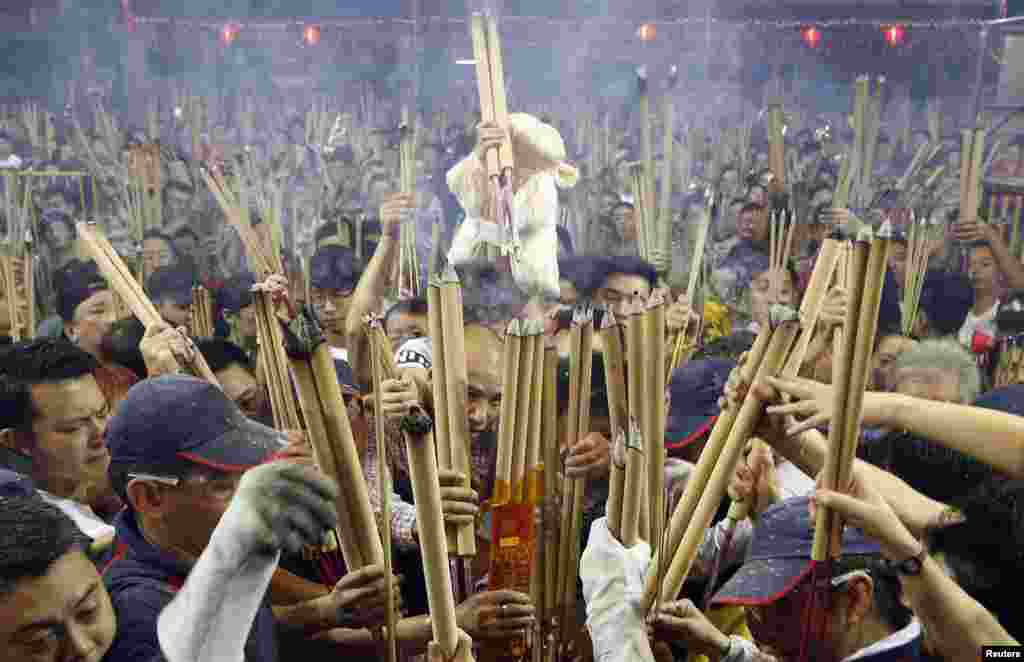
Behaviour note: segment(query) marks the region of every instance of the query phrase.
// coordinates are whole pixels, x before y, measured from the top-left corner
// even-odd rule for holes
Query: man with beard
[[[31,477],[37,486],[76,521],[80,529],[94,539],[112,535],[114,531],[101,519],[113,515],[121,505],[110,488],[107,473],[109,455],[103,441],[103,433],[111,410],[93,374],[99,365],[91,355],[63,340],[40,339],[7,347],[0,358],[0,439],[8,458],[8,464]]]

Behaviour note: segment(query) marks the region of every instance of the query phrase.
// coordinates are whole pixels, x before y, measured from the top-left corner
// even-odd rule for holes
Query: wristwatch
[[[888,568],[898,574],[906,576],[920,576],[923,564],[927,554],[927,549],[922,545],[919,553],[904,560],[899,562],[891,561],[887,561]]]

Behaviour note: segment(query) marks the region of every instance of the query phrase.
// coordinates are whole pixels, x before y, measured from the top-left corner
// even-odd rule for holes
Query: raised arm
[[[368,383],[370,378],[369,354],[367,348],[364,318],[370,313],[376,311],[387,291],[394,261],[397,257],[401,224],[412,218],[414,209],[413,197],[406,195],[393,195],[381,206],[380,214],[382,235],[375,252],[362,275],[354,292],[345,325],[346,341],[350,362],[360,383]]]

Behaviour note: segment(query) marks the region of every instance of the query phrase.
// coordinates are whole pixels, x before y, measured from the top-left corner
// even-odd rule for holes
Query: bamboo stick
[[[644,356],[645,388],[644,399],[647,418],[643,437],[648,440],[647,457],[647,496],[649,508],[649,542],[654,556],[660,559],[664,558],[663,547],[664,543],[666,514],[664,476],[665,452],[665,397],[667,376],[663,368],[665,364],[665,300],[662,292],[655,291],[648,302],[644,322]]]
[[[673,67],[670,74],[667,87],[663,99],[663,164],[661,183],[661,203],[658,215],[659,231],[657,237],[657,247],[666,257],[666,264],[662,265],[664,269],[663,278],[671,273],[672,251],[671,237],[672,233],[672,196],[675,108],[673,94],[678,77],[677,68]]]
[[[720,503],[740,457],[760,417],[761,403],[749,393],[741,407],[721,453],[695,508],[693,517],[671,562],[663,583],[663,597],[668,600],[676,599],[691,568],[704,533]],[[771,340],[754,382],[766,376],[777,374],[799,330],[795,313],[791,320],[783,321],[771,334]]]
[[[448,373],[445,354],[443,314],[440,289],[441,285],[439,278],[432,278],[428,287],[428,323],[430,336],[434,350],[431,378],[435,412],[442,413],[437,417],[434,436],[437,454],[438,469],[454,469],[451,445],[450,420],[447,414],[449,410],[447,380]],[[458,550],[458,534],[455,526],[445,523],[448,549]]]
[[[652,444],[651,440],[643,438],[644,403],[645,391],[643,364],[642,303],[636,300],[630,303],[625,323],[627,360],[626,365],[628,408],[630,424],[630,433],[627,437],[626,461],[627,465],[622,502],[621,543],[628,548],[632,547],[645,532],[641,530],[640,514],[643,509],[641,486],[644,479],[646,445]]]
[[[495,482],[492,506],[504,505],[512,502],[512,466],[514,451],[515,422],[517,418],[518,394],[518,368],[522,342],[519,321],[513,319],[506,330],[503,354],[503,366],[502,375],[503,395],[500,409]]]
[[[393,575],[393,566],[391,552],[391,505],[392,483],[388,460],[382,403],[382,381],[394,377],[394,371],[387,371],[386,365],[393,356],[380,318],[372,318],[369,322],[369,333],[375,412],[375,424],[377,444],[377,471],[378,481],[377,488],[381,502],[381,515],[378,525],[381,536],[385,565],[385,575],[389,580]],[[384,643],[386,662],[397,662],[397,639],[395,615],[395,600],[393,584],[389,581],[386,591],[386,613],[385,617],[386,639]]]
[[[781,107],[777,103],[770,106],[768,113],[769,164],[770,169],[773,175],[773,182],[779,191],[785,190],[786,182],[785,159],[785,145],[782,131],[784,120]]]
[[[848,417],[851,413],[848,403],[853,395],[850,390],[850,378],[854,369],[853,362],[857,340],[859,319],[864,282],[870,249],[863,241],[857,241],[850,256],[851,274],[846,285],[848,304],[842,339],[833,369],[833,416],[829,432],[829,446],[824,469],[824,486],[830,489],[839,489],[840,466]],[[833,512],[820,508],[816,511],[815,534],[811,558],[816,561],[824,561],[839,556],[839,540],[835,536],[837,520]]]
[[[607,389],[612,444],[615,449],[620,442],[624,444],[629,416],[626,388],[624,353],[620,328],[611,310],[604,312],[600,333],[603,350],[603,359]],[[618,453],[613,450],[610,466],[609,493],[607,505],[608,527],[614,538],[621,540],[622,504],[625,476],[624,457],[620,458]],[[625,448],[618,448],[623,453]]]
[[[433,437],[430,433],[430,419],[419,411],[417,416],[406,418],[402,424],[406,445],[416,510],[421,553],[426,581],[428,602],[433,634],[433,644],[438,647],[445,659],[452,659],[456,653],[459,635],[451,581],[447,560],[448,552],[446,548],[441,499]]]
[[[968,219],[976,221],[980,204],[982,172],[987,130],[979,127],[975,131],[971,154],[970,176],[967,191]],[[965,154],[960,158],[968,158]]]
[[[521,329],[523,333],[520,339],[517,385],[517,399],[515,423],[513,427],[512,464],[512,503],[523,503],[527,473],[528,438],[523,425],[528,425],[529,413],[533,391],[534,348],[533,333],[526,322]]]
[[[545,505],[556,497],[560,451],[559,442],[557,403],[558,355],[557,348],[553,346],[546,346],[544,353],[544,392],[542,430],[544,473],[544,493]],[[547,631],[550,632],[558,598],[557,584],[558,574],[558,546],[559,520],[550,518],[553,513],[551,508],[546,507],[542,509],[543,533],[537,537],[543,540],[543,611],[540,619]]]
[[[448,444],[452,468],[463,476],[465,487],[469,488],[471,475],[470,450],[471,441],[466,414],[468,381],[465,349],[463,309],[459,282],[454,268],[449,266],[442,276],[439,291],[443,332],[443,345],[447,415],[449,419],[448,430],[450,437]],[[477,554],[474,527],[471,523],[457,527],[456,554],[460,557],[473,557]]]
[[[340,475],[330,443],[330,438],[318,399],[316,383],[311,367],[308,361],[292,361],[292,373],[295,378],[296,387],[316,465],[324,475],[337,479]],[[336,503],[338,514],[337,536],[346,567],[351,571],[365,566],[368,562],[364,559],[359,537],[366,532],[356,528],[346,491],[341,491]]]

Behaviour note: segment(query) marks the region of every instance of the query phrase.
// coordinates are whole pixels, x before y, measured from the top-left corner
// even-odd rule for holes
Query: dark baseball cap
[[[22,474],[6,469],[0,468],[0,497],[21,497],[32,496],[36,494],[33,482],[31,478]]]
[[[310,260],[310,276],[311,286],[318,289],[338,290],[345,291],[354,289],[358,281],[359,274],[356,267],[355,252],[350,248],[333,245],[321,247]]]
[[[151,299],[155,302],[169,300],[180,306],[190,306],[192,301],[192,290],[195,283],[195,277],[191,270],[186,267],[178,266],[157,268],[147,282],[147,291]]]
[[[80,304],[99,292],[110,288],[94,262],[74,259],[62,269],[55,274],[55,288],[57,292],[57,303],[58,313],[65,322],[73,321],[75,311]]]
[[[111,458],[111,470],[148,471],[155,473],[185,461],[226,472],[239,473],[266,461],[288,443],[281,433],[245,417],[238,408],[217,386],[190,376],[169,375],[143,381],[132,387],[109,422],[105,434],[105,439]]]
[[[811,559],[814,536],[814,526],[809,513],[809,497],[798,497],[785,500],[770,507],[761,515],[755,527],[748,557],[733,577],[717,592],[712,601],[713,605],[742,605],[753,606],[770,604],[782,598],[799,585],[809,574],[813,566]],[[857,528],[846,526],[843,532],[840,556],[881,556],[879,544],[867,538]]]
[[[671,398],[671,407],[667,417],[665,443],[667,448],[678,450],[700,439],[716,423],[720,410],[717,401],[722,395],[729,376],[736,363],[722,359],[706,359],[691,361],[673,371],[669,383]]]
[[[975,402],[975,406],[1020,416],[1024,416],[1024,384],[1015,384],[990,391],[979,397]]]

